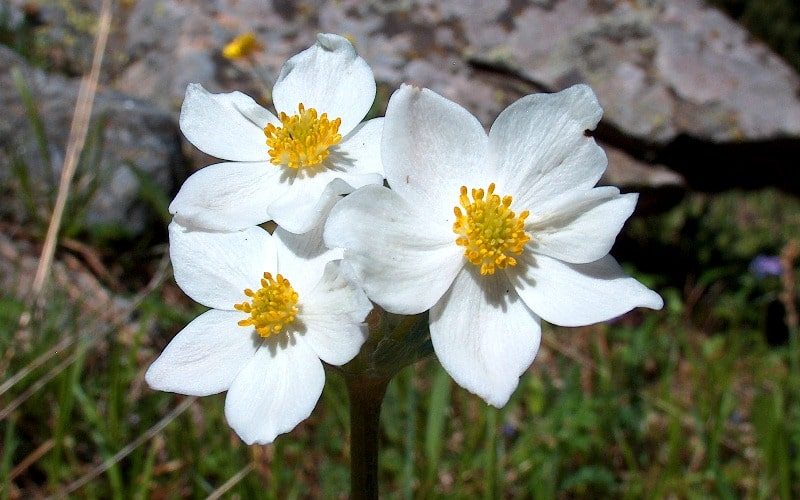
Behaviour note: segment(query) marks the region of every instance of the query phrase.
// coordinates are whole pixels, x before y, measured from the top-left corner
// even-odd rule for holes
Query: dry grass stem
[[[570,359],[582,366],[587,368],[604,377],[609,375],[606,369],[599,368],[593,361],[576,350],[565,346],[558,342],[551,333],[546,333],[542,335],[542,342],[545,346]]]
[[[6,380],[0,386],[0,396],[33,371],[70,346],[74,341],[75,337],[65,337],[49,350],[38,356],[29,363]]]
[[[189,397],[184,400],[154,425],[116,453],[86,474],[68,485],[50,498],[63,498],[74,492],[102,474],[128,455],[134,450],[151,439],[176,418],[189,408],[190,405],[196,401],[197,397]]]
[[[30,385],[26,390],[0,411],[0,421],[2,421],[10,415],[11,413],[50,381],[67,368],[77,359],[79,352],[75,351],[67,357],[40,378]]]
[[[253,469],[253,464],[251,463],[244,467],[208,496],[206,500],[216,500],[220,498],[249,474]]]
[[[50,349],[38,356],[24,367],[0,384],[0,396],[7,391],[30,373],[60,353],[67,349],[79,340],[90,340],[89,348],[113,329],[122,327],[146,297],[164,283],[168,275],[167,271],[169,267],[169,254],[164,254],[156,272],[146,287],[133,298],[127,310],[115,320],[110,323],[108,329],[98,334],[93,334],[94,328],[86,328],[89,332],[79,336],[72,336],[64,338]],[[51,376],[51,371],[45,377],[50,376],[49,380],[67,367],[63,366],[60,370]],[[106,319],[100,318],[97,322],[106,325]],[[33,384],[40,389],[44,384],[37,382]],[[74,353],[68,360],[73,361],[77,358]],[[28,394],[20,403],[32,395],[35,391]],[[0,412],[0,421],[7,416]],[[61,367],[63,363],[57,366]]]
[[[87,135],[99,78],[100,71],[110,29],[112,15],[112,0],[102,0],[98,31],[90,73],[82,81],[79,90],[75,110],[71,124],[56,200],[31,290],[32,298],[38,301],[48,274],[53,258],[64,211],[70,188]]]
[[[12,480],[24,472],[33,464],[37,461],[54,447],[55,441],[51,438],[46,441],[39,446],[11,470],[9,474],[9,479]]]
[[[111,273],[102,261],[101,257],[95,248],[85,243],[69,238],[64,238],[61,243],[63,247],[80,254],[91,271],[101,280],[106,284],[115,292],[120,292],[124,290],[123,285]]]

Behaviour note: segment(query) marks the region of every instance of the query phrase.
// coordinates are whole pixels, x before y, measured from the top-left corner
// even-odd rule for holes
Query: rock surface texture
[[[114,224],[135,235],[144,230],[152,214],[140,193],[141,182],[153,182],[167,193],[174,192],[186,176],[177,124],[172,112],[162,110],[145,101],[111,90],[103,90],[96,96],[90,132],[73,186],[72,197],[92,196],[84,215],[86,225]],[[16,159],[24,162],[31,177],[30,181],[33,189],[44,197],[54,179],[57,184],[63,161],[78,89],[79,81],[32,68],[14,52],[0,45],[0,66],[8,70],[0,73],[0,107],[3,111],[3,118],[0,122],[0,164],[9,165]],[[23,103],[14,72],[18,72],[35,101],[47,140],[48,152],[42,153],[30,115]],[[11,169],[3,168],[0,172],[0,181],[11,181]]]
[[[268,103],[270,84],[287,58],[313,43],[316,32],[334,32],[350,36],[362,56],[370,63],[381,86],[382,103],[402,81],[426,86],[465,106],[488,126],[506,105],[528,92],[560,90],[581,81],[593,86],[606,113],[595,135],[609,152],[610,166],[605,181],[640,189],[682,185],[705,189],[774,184],[800,190],[782,177],[800,151],[800,79],[785,63],[720,12],[698,0],[491,0],[438,1],[434,0],[319,0],[315,1],[219,0],[198,3],[179,0],[139,0],[124,3],[116,15],[109,62],[104,77],[107,85],[175,112],[188,83],[197,81],[213,91],[243,90]],[[252,30],[266,47],[251,63],[226,61],[219,51],[234,35]],[[54,6],[42,14],[48,23],[66,23]],[[79,69],[85,55],[62,56]]]

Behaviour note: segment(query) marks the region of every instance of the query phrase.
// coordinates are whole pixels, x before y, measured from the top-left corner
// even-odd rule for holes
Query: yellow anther
[[[454,207],[455,221],[452,229],[457,235],[456,244],[465,247],[464,254],[468,261],[479,267],[481,275],[493,275],[496,270],[516,266],[517,260],[510,255],[520,255],[530,238],[524,229],[524,223],[529,214],[526,209],[517,216],[510,208],[513,200],[511,196],[502,197],[494,193],[495,184],[491,183],[486,191],[473,188],[471,192],[471,200],[466,186],[462,186],[460,192],[460,207]]]
[[[238,322],[238,326],[249,327],[254,327],[259,335],[265,338],[279,333],[287,326],[294,322],[299,311],[298,304],[298,295],[287,280],[279,273],[274,280],[270,273],[264,273],[261,283],[261,288],[255,292],[249,288],[244,290],[245,295],[252,300],[234,305],[235,309],[251,315],[249,317]]]
[[[331,121],[325,112],[320,117],[314,108],[307,109],[300,102],[298,114],[289,116],[282,111],[279,116],[281,123],[280,128],[270,123],[263,129],[267,138],[266,142],[270,149],[268,153],[272,164],[285,166],[295,169],[319,165],[329,156],[330,148],[339,143],[342,138],[338,131],[342,119],[338,118]]]
[[[263,50],[263,46],[258,40],[253,32],[247,32],[237,36],[223,48],[222,55],[229,60],[233,60],[245,58],[250,56],[254,53]]]

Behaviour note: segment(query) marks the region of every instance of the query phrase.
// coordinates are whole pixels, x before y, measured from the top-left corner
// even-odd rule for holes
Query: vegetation
[[[800,496],[800,349],[797,326],[788,320],[798,304],[796,246],[800,240],[800,201],[793,195],[770,189],[755,192],[691,193],[665,214],[634,217],[613,252],[635,276],[664,295],[667,304],[662,312],[633,312],[606,324],[574,329],[546,327],[542,349],[506,408],[497,411],[455,385],[433,358],[405,369],[392,381],[382,410],[382,489],[387,498],[651,497],[794,498]],[[55,184],[32,184],[26,159],[15,157],[0,189],[5,203],[0,206],[0,418],[0,499],[71,493],[88,498],[202,497],[230,493],[242,498],[346,497],[349,491],[348,406],[344,382],[331,370],[322,398],[310,419],[271,446],[244,446],[224,422],[223,395],[197,399],[151,391],[143,382],[144,371],[174,335],[203,309],[185,297],[170,277],[163,230],[147,241],[131,240],[124,229],[88,227],[81,216],[91,199],[91,190],[74,195],[50,285],[32,309],[19,283],[27,282],[47,223],[41,208],[53,204]],[[783,6],[791,28],[775,37],[789,41],[800,28],[794,3],[725,1],[734,12],[766,12],[755,5]],[[93,180],[101,140],[89,140],[77,174]],[[168,196],[144,178],[141,196],[163,217]],[[760,270],[752,264],[759,255],[784,256],[781,276]],[[32,133],[41,134],[34,98],[26,98]],[[784,54],[800,65],[797,37]]]
[[[796,69],[800,71],[800,6],[795,0],[711,0],[711,2],[726,11],[744,26],[755,36],[765,42]]]
[[[577,329],[547,328],[542,352],[505,409],[495,410],[453,384],[434,359],[405,370],[391,383],[382,414],[382,475],[384,491],[392,497],[485,496],[619,496],[795,497],[800,471],[796,445],[800,433],[797,349],[787,337],[778,295],[782,287],[779,276],[757,277],[748,270],[750,256],[730,250],[721,227],[730,224],[724,198],[736,199],[756,210],[781,206],[796,217],[795,200],[771,191],[691,200],[662,217],[635,219],[625,239],[636,240],[649,230],[654,245],[678,240],[689,225],[708,226],[719,236],[710,243],[698,238],[695,253],[707,255],[703,273],[686,275],[680,283],[668,277],[677,270],[638,276],[664,293],[668,304],[663,312],[632,313],[612,323]],[[341,379],[331,371],[322,399],[311,418],[271,447],[245,447],[224,423],[222,395],[198,400],[151,391],[143,383],[143,372],[170,338],[201,310],[185,298],[166,275],[160,278],[150,256],[144,256],[157,285],[124,303],[111,321],[98,313],[106,305],[86,293],[74,301],[74,292],[56,281],[42,310],[25,328],[18,325],[26,304],[5,292],[0,297],[0,348],[5,376],[0,390],[0,474],[4,498],[55,493],[78,485],[83,477],[93,477],[75,491],[83,496],[104,498],[206,496],[240,473],[244,476],[232,489],[244,498],[265,493],[271,498],[345,496],[348,490],[347,395]],[[780,247],[783,239],[800,235],[771,232],[757,228],[730,230],[761,237],[754,253]],[[772,218],[756,211],[757,226],[770,226]],[[9,387],[8,381],[21,372],[28,375]]]

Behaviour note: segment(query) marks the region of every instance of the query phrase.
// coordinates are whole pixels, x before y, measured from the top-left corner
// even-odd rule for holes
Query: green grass
[[[799,430],[794,408],[798,400],[786,346],[769,347],[760,328],[745,321],[734,328],[703,332],[687,318],[680,294],[666,293],[670,303],[664,312],[629,315],[616,324],[573,329],[546,329],[546,345],[507,406],[497,411],[453,384],[434,359],[403,370],[390,384],[383,410],[382,488],[389,498],[448,497],[653,497],[789,498],[798,495],[797,455],[793,443]],[[66,358],[72,361],[0,423],[2,492],[11,497],[58,493],[144,434],[186,398],[152,391],[142,384],[143,372],[175,332],[199,312],[166,280],[136,307],[136,321],[119,325],[86,318],[85,309],[94,305],[66,298],[63,290],[52,289],[43,316],[21,332],[16,323],[24,304],[4,294],[0,300],[0,350],[8,364],[5,374],[14,374],[68,336],[76,341],[0,396],[0,412]],[[198,399],[157,433],[74,493],[94,498],[204,497],[247,466],[254,468],[231,490],[243,497],[342,497],[348,494],[347,398],[339,375],[330,372],[322,399],[311,418],[270,446],[246,447],[229,430],[223,416],[224,395]],[[48,441],[50,450],[9,483],[7,472]]]
[[[497,411],[457,386],[432,358],[402,370],[389,385],[382,413],[381,487],[385,498],[794,498],[800,496],[800,374],[796,334],[786,327],[779,295],[784,286],[777,277],[756,278],[747,267],[756,254],[778,254],[790,239],[800,240],[800,200],[774,190],[709,194],[690,193],[680,205],[660,216],[632,219],[615,251],[634,273],[666,298],[663,312],[636,311],[612,323],[574,329],[546,327],[543,347],[506,407]],[[43,305],[27,324],[19,325],[28,307],[13,287],[0,289],[0,500],[73,492],[73,496],[93,498],[204,498],[236,477],[228,493],[243,498],[346,498],[349,493],[348,405],[346,388],[337,373],[329,373],[323,394],[312,416],[273,445],[246,447],[228,427],[223,416],[224,395],[195,399],[150,390],[143,381],[144,371],[182,327],[203,310],[179,291],[167,273],[159,280],[168,197],[143,176],[141,197],[151,207],[161,229],[146,238],[131,239],[121,227],[86,227],[83,214],[100,182],[98,161],[102,146],[102,120],[94,124],[78,172],[90,181],[72,199],[63,234],[89,243],[123,287],[128,309],[112,321],[100,314],[110,308],[91,292],[76,293],[71,281],[53,281]],[[3,198],[13,202],[0,208],[0,223],[24,255],[35,256],[54,195],[55,180],[32,181],[27,160],[12,155],[11,182],[2,187]],[[43,158],[49,155],[34,97],[22,77],[14,76]],[[30,280],[21,266],[8,283]],[[82,258],[62,247],[57,260]],[[72,277],[89,277],[85,267]]]
[[[402,370],[389,385],[382,415],[381,482],[386,498],[548,498],[649,497],[792,498],[800,495],[800,368],[777,300],[783,285],[777,277],[756,278],[747,268],[754,255],[779,252],[790,239],[800,239],[799,200],[774,190],[711,194],[689,194],[681,204],[663,215],[631,220],[615,253],[640,267],[628,269],[666,298],[663,312],[636,311],[612,323],[574,329],[546,327],[543,348],[506,407],[497,411],[455,385],[433,358]],[[228,492],[246,498],[347,497],[349,490],[348,406],[345,386],[337,373],[330,373],[320,402],[310,418],[273,445],[246,447],[228,427],[223,416],[224,394],[196,400],[150,390],[143,381],[144,372],[169,340],[203,309],[186,298],[167,274],[158,279],[164,252],[162,231],[143,239],[110,238],[83,226],[77,216],[66,230],[90,244],[126,287],[127,305],[114,321],[100,315],[110,308],[85,288],[78,294],[71,285],[92,274],[84,267],[77,278],[52,282],[41,310],[23,327],[19,324],[27,305],[9,289],[0,290],[0,488],[0,500],[72,492],[79,497],[100,498],[205,497],[236,477]],[[11,212],[0,214],[0,222],[20,238],[18,247],[35,255],[31,242],[41,238],[32,213],[19,220]],[[167,197],[144,178],[142,196],[163,219]],[[26,163],[19,159],[14,182],[5,187],[9,199],[24,200]],[[90,196],[75,198],[73,212],[80,215]],[[84,155],[89,169],[97,155],[91,141]],[[27,195],[42,200],[51,196],[46,190]],[[21,273],[9,282],[26,281]]]

